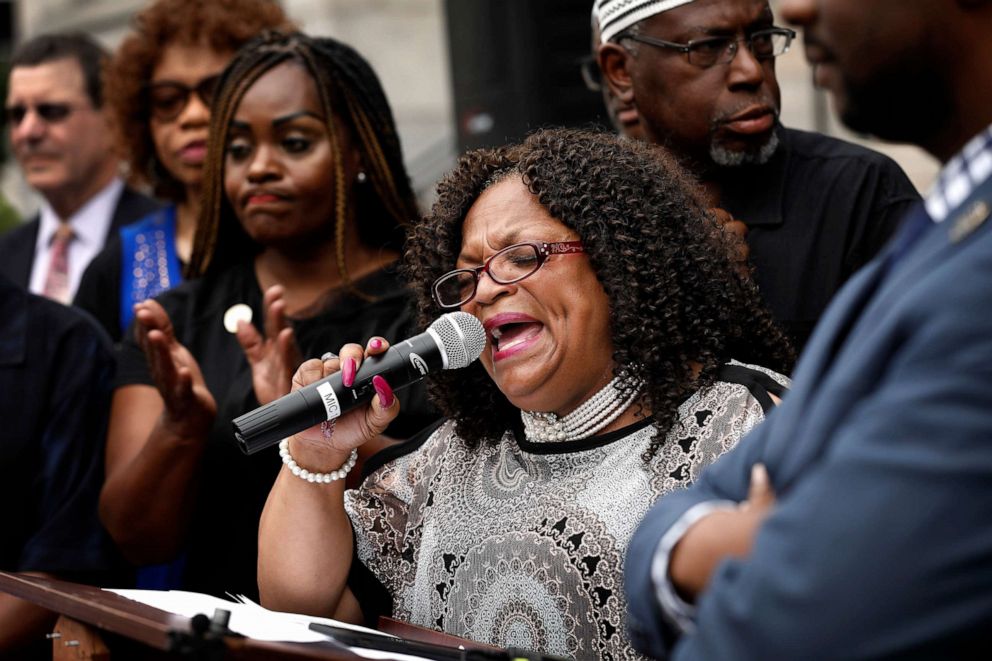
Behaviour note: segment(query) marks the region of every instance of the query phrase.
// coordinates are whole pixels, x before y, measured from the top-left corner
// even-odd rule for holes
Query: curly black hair
[[[438,197],[430,215],[411,229],[404,257],[404,272],[416,295],[420,322],[425,326],[442,312],[430,295],[432,282],[453,268],[461,247],[461,230],[466,214],[482,192],[509,171],[517,174],[550,215],[579,234],[591,264],[610,301],[611,327],[615,371],[625,368],[647,384],[639,404],[649,411],[657,431],[645,459],[655,454],[675,421],[678,407],[691,393],[714,382],[720,366],[731,358],[788,373],[794,357],[787,340],[761,302],[755,285],[731,265],[729,240],[703,206],[698,187],[667,152],[658,147],[586,130],[550,129],[531,134],[522,144],[469,152],[438,186]],[[443,414],[456,420],[457,433],[471,445],[498,441],[520,415],[478,362],[465,369],[439,373],[428,386],[432,398]]]

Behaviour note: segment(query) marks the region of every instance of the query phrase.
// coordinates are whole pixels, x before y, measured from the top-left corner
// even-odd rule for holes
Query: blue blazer
[[[883,263],[891,245],[842,289],[821,321],[797,367],[791,391],[763,425],[703,473],[692,488],[666,497],[647,515],[628,550],[626,579],[630,627],[635,645],[652,656],[680,659],[805,659],[963,658],[966,644],[992,639],[992,218],[992,182],[982,183],[942,224],[932,226],[885,275]],[[759,532],[749,558],[723,561],[697,604],[697,630],[680,638],[661,615],[650,579],[651,560],[663,534],[694,504],[715,499],[746,500],[751,465],[765,462],[779,501]]]

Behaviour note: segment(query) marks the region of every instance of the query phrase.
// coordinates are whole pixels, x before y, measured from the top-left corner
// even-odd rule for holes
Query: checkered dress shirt
[[[992,126],[989,127],[969,141],[962,151],[948,162],[939,174],[937,180],[924,201],[928,213],[935,222],[940,223],[973,192],[976,187],[992,175]]]

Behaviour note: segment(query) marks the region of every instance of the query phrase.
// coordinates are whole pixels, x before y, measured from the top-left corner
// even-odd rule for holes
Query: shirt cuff
[[[699,520],[715,511],[734,510],[738,509],[738,504],[731,501],[717,500],[699,503],[687,510],[668,530],[660,540],[652,562],[651,577],[655,594],[665,617],[677,631],[683,634],[692,633],[695,628],[695,607],[679,597],[668,573],[671,552],[689,528]]]

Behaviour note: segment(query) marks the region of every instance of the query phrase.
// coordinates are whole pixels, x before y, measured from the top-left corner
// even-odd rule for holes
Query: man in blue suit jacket
[[[645,519],[630,546],[626,568],[632,638],[645,653],[679,659],[958,658],[974,655],[969,645],[992,638],[992,221],[992,38],[992,0],[782,0],[782,15],[803,27],[816,82],[831,91],[842,119],[854,129],[921,145],[946,164],[924,206],[909,213],[889,247],[845,286],[825,314],[799,362],[790,394],[764,425],[711,467],[691,489],[665,498]]]

